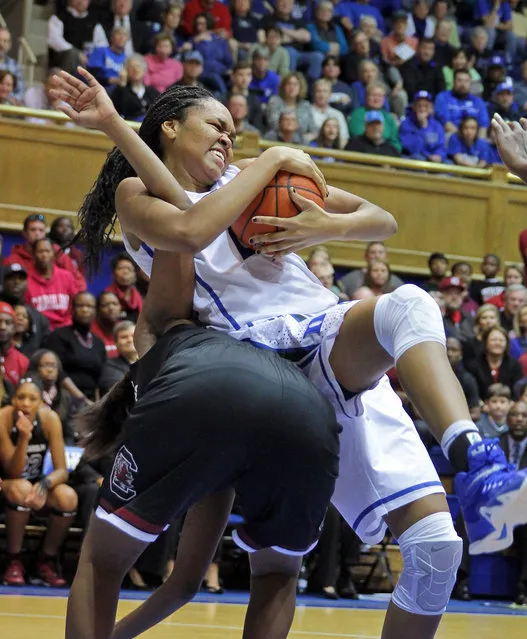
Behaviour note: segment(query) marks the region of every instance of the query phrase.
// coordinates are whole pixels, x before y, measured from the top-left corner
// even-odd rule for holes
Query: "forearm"
[[[69,475],[68,471],[64,468],[65,469],[58,469],[54,470],[45,477],[50,483],[49,490],[53,489],[58,485],[66,483]]]
[[[255,197],[264,189],[280,168],[280,148],[276,147],[266,151],[243,171],[243,178],[238,175],[225,186],[216,190],[183,212],[161,199],[151,197],[145,193],[139,194],[119,203],[119,191],[117,200],[119,216],[128,210],[135,223],[125,222],[126,229],[147,242],[152,248],[167,251],[196,254],[207,246],[234,222]]]
[[[389,213],[376,205],[367,202],[360,205],[358,209],[352,213],[342,215],[329,213],[334,229],[334,236],[330,239],[339,240],[381,241],[391,237],[397,230],[397,224],[393,216]]]
[[[164,164],[130,126],[116,113],[104,123],[101,129],[116,145],[134,169],[137,175],[141,180],[150,194],[173,204],[179,208],[185,209],[190,205],[190,201],[185,191],[178,183]]]
[[[21,439],[18,442],[11,459],[5,465],[5,471],[8,479],[13,479],[20,478],[25,466],[27,457],[27,448],[29,440]]]

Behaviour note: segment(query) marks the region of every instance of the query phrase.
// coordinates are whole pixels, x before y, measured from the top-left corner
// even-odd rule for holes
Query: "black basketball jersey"
[[[27,448],[26,462],[21,477],[30,481],[34,481],[42,477],[43,472],[44,458],[48,449],[49,445],[43,431],[41,420],[38,413],[33,426],[32,435]],[[13,425],[11,431],[11,441],[16,447],[19,435],[16,425],[17,414],[14,410],[13,419]]]

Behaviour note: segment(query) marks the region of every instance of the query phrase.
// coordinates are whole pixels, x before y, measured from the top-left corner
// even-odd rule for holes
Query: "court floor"
[[[385,600],[365,599],[358,603],[338,602],[337,606],[326,607],[323,599],[312,599],[300,600],[312,605],[298,605],[291,639],[343,638],[358,639],[378,639],[384,615]],[[67,592],[50,593],[44,589],[41,594],[27,594],[23,591],[11,591],[2,587],[0,594],[0,639],[62,639],[64,630],[64,618]],[[200,597],[205,600],[193,603],[169,618],[164,622],[141,636],[150,639],[240,639],[245,609],[246,594],[238,597],[239,603],[225,603],[221,600],[207,601],[207,597]],[[437,639],[496,639],[502,637],[509,639],[525,639],[527,635],[527,609],[513,610],[505,605],[493,603],[488,605],[478,602],[460,608],[469,612],[449,612],[444,618]],[[141,602],[136,600],[122,599],[119,608],[119,616],[125,615]],[[34,593],[39,591],[32,589],[26,592]]]

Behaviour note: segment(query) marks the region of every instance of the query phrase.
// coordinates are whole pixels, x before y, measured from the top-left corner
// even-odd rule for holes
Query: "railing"
[[[23,36],[19,38],[18,62],[20,66],[25,66],[28,70],[27,81],[30,87],[34,84],[35,66],[37,65],[38,61],[26,38]]]
[[[478,272],[482,254],[490,252],[499,254],[505,262],[518,262],[518,235],[526,227],[527,190],[502,166],[480,169],[459,167],[306,147],[300,147],[322,160],[318,164],[329,183],[377,204],[394,214],[399,224],[398,233],[388,241],[392,269],[403,272],[426,273],[426,257],[433,251],[443,251],[454,261],[467,260]],[[0,197],[0,228],[19,228],[28,210],[45,212],[50,220],[61,214],[75,214],[98,174],[112,143],[105,135],[73,126],[62,126],[71,121],[61,112],[36,110],[0,105],[0,142],[4,158],[2,189]],[[364,244],[357,241],[333,241],[330,245],[333,260],[338,266],[352,267],[362,264]],[[235,160],[253,157],[272,144],[248,133],[238,138],[234,154]],[[46,126],[26,122],[28,117],[51,122]],[[322,156],[338,157],[339,162],[324,162]],[[134,122],[129,125],[137,130],[140,125]]]
[[[59,111],[36,109],[7,105],[0,105],[0,115],[17,118],[35,118],[48,120],[52,122],[56,122],[60,124],[64,124],[68,122],[72,122],[70,118],[65,114]],[[140,123],[131,121],[127,121],[131,128],[137,131],[140,127]]]
[[[310,154],[322,159],[330,157],[342,162],[418,172],[425,172],[429,174],[437,174],[448,177],[468,178],[473,179],[503,181],[503,168],[497,165],[487,168],[476,168],[421,161],[404,158],[397,158],[330,149],[306,146],[298,146],[303,150]],[[62,124],[71,120],[66,115],[58,111],[41,110],[5,105],[0,105],[0,113],[7,116],[24,118],[29,117],[45,119]],[[283,143],[265,140],[254,133],[248,133],[238,138],[236,147],[244,157],[251,157],[266,149]],[[510,173],[505,173],[506,182],[517,184],[523,184],[517,177]],[[129,125],[135,130],[139,130],[141,123],[128,121]]]

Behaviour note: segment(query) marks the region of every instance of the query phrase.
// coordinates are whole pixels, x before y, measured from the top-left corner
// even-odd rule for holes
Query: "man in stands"
[[[59,8],[56,15],[51,16],[48,23],[49,66],[63,69],[74,74],[78,65],[87,66],[87,51],[93,46],[106,46],[108,42],[103,31],[99,24],[99,30],[102,36],[97,42],[96,29],[99,23],[99,14],[90,7],[90,0],[67,0],[67,6],[63,9]]]
[[[127,319],[116,324],[114,328],[114,337],[118,353],[117,357],[113,357],[108,359],[103,367],[99,383],[101,394],[105,394],[113,385],[121,380],[134,362],[139,358],[133,342],[135,328],[135,324]]]
[[[365,126],[364,133],[360,136],[351,138],[346,145],[345,150],[371,154],[396,157],[400,157],[400,151],[389,141],[383,138],[384,116],[382,111],[372,110],[366,112],[364,116]]]
[[[35,350],[39,349],[50,332],[49,322],[46,317],[30,305],[25,304],[25,298],[27,287],[28,274],[24,267],[17,263],[13,263],[5,268],[4,275],[3,289],[0,296],[0,300],[7,303],[13,307],[20,304],[24,304],[31,319],[32,329],[33,332],[28,344]]]
[[[474,376],[464,368],[462,361],[463,356],[461,343],[456,337],[448,337],[446,341],[447,356],[454,372],[461,386],[467,402],[472,420],[476,421],[481,417],[480,400],[477,382]]]
[[[446,309],[444,319],[445,330],[447,337],[452,336],[457,338],[462,343],[467,340],[475,337],[474,330],[474,323],[473,318],[460,309],[461,308],[466,288],[464,283],[457,277],[450,277],[443,280],[439,286],[439,290],[444,296]]]
[[[440,92],[435,99],[435,114],[437,119],[443,124],[445,132],[450,133],[457,132],[462,119],[465,117],[472,116],[477,120],[479,129],[479,137],[486,137],[487,129],[490,122],[485,104],[482,99],[470,93],[471,83],[471,77],[469,71],[465,69],[457,69],[454,74],[453,90]]]
[[[526,291],[527,290],[523,284],[514,284],[506,288],[504,295],[504,305],[503,309],[500,313],[501,323],[502,327],[508,332],[513,331],[513,319],[520,309],[527,301]]]
[[[123,27],[116,27],[111,34],[110,46],[106,47],[98,47],[93,50],[88,59],[87,65],[90,71],[102,85],[106,87],[108,92],[119,84],[123,84],[122,79],[123,70],[126,59],[125,49],[128,38],[128,31]]]
[[[262,132],[265,130],[263,120],[261,102],[257,95],[249,88],[253,79],[251,64],[247,61],[242,62],[238,62],[233,69],[231,77],[231,88],[225,103],[227,104],[231,96],[236,95],[241,95],[245,97],[247,104],[248,111],[247,120],[251,125]]]
[[[73,298],[77,293],[81,292],[73,276],[70,272],[60,268],[56,265],[52,245],[49,239],[43,238],[36,241],[34,245],[34,264],[29,274],[26,295],[26,302],[31,305],[48,318],[51,330],[71,324],[71,305]]]

